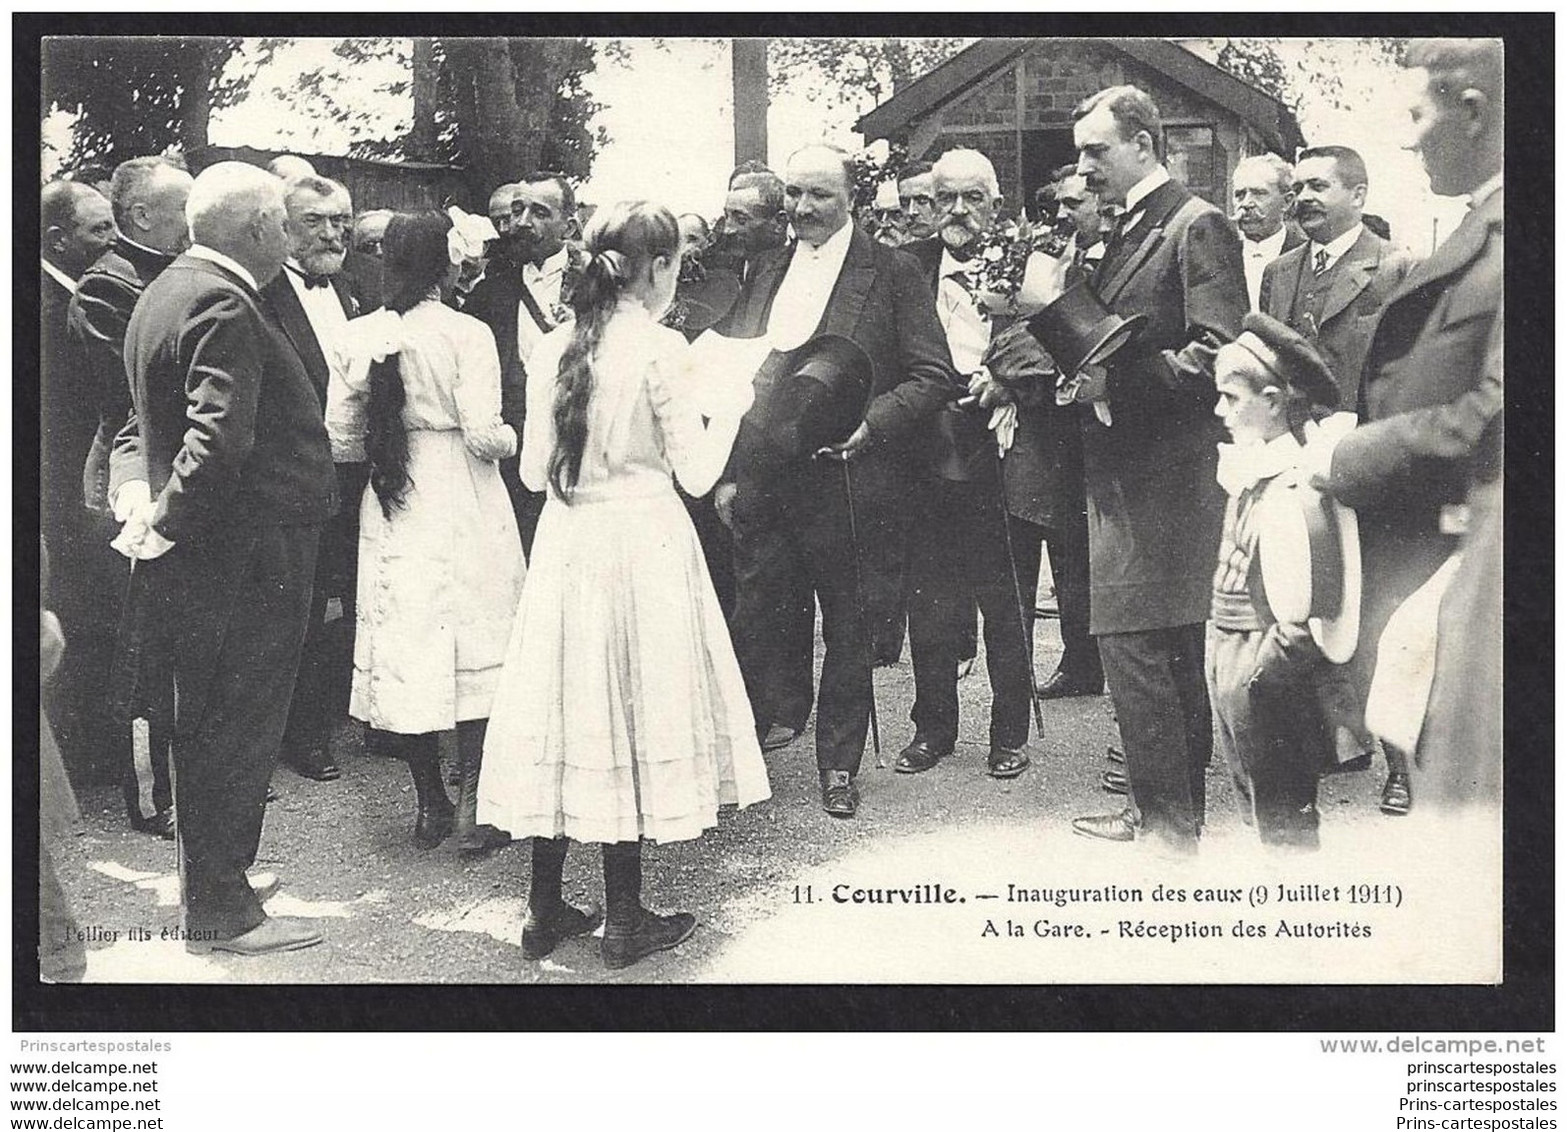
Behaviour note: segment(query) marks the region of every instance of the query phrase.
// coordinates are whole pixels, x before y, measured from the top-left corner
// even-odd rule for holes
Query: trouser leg
[[[974,603],[971,584],[963,571],[962,551],[967,541],[955,525],[962,520],[950,486],[929,484],[909,540],[908,632],[915,691],[910,717],[918,734],[944,749],[956,741],[959,719],[957,668],[965,646],[965,622],[973,615]]]
[[[1194,653],[1188,641],[1191,627],[1102,635],[1099,639],[1104,668],[1124,744],[1131,795],[1141,815],[1144,835],[1179,849],[1195,849],[1203,818],[1203,750],[1194,747],[1188,716],[1192,675],[1186,667],[1197,664],[1196,679],[1202,679],[1200,652]]]
[[[266,528],[233,537],[231,546],[176,548],[169,556],[184,552],[181,560],[171,561],[171,607],[183,609],[175,649],[175,783],[186,929],[220,938],[238,936],[266,918],[244,875],[259,847],[268,781],[277,761],[311,601],[319,528]]]
[[[1022,567],[1014,586],[1013,562],[1008,553],[1006,519],[998,505],[987,502],[976,518],[976,602],[982,615],[987,667],[992,694],[990,737],[991,747],[1018,750],[1027,743],[1033,683],[1030,643],[1031,634],[1024,629],[1032,623],[1032,590],[1023,590]]]
[[[803,728],[811,704],[811,641],[813,626],[810,583],[793,538],[778,516],[737,517],[735,545],[736,607],[732,625],[733,642],[754,715],[761,729],[773,722]],[[800,705],[803,652],[803,711]]]
[[[333,582],[332,564],[326,555],[318,555],[313,581],[307,625],[283,739],[283,758],[326,752],[328,740],[328,723],[330,643],[325,622],[326,605]]]
[[[1089,558],[1086,514],[1076,513],[1047,530],[1045,537],[1057,599],[1063,650],[1060,669],[1091,685],[1103,683],[1103,673],[1098,647],[1089,632]]]

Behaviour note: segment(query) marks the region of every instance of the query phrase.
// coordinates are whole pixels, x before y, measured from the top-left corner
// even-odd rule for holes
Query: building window
[[[1165,127],[1164,136],[1169,173],[1195,194],[1212,202],[1221,198],[1219,182],[1222,176],[1223,162],[1214,128],[1209,125],[1173,125]]]

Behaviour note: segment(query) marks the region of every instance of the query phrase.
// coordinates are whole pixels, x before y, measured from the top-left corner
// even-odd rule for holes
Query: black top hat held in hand
[[[1147,316],[1139,314],[1126,319],[1107,307],[1084,280],[1068,288],[1053,302],[1028,320],[1027,326],[1030,332],[1053,357],[1064,375],[1077,374],[1085,364],[1102,362],[1129,341],[1140,329]]]
[[[769,398],[766,425],[770,445],[781,457],[806,458],[823,447],[844,442],[862,422],[873,385],[874,363],[861,347],[851,340],[840,335],[820,335],[779,359],[779,369]]]

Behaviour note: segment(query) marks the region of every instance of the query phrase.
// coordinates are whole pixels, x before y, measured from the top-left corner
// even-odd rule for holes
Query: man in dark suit
[[[1134,341],[1075,380],[1076,396],[1093,409],[1083,411],[1085,476],[1089,509],[1092,632],[1098,637],[1105,673],[1124,743],[1131,798],[1141,819],[1129,811],[1074,820],[1076,833],[1123,842],[1141,836],[1174,853],[1195,852],[1204,818],[1204,769],[1213,741],[1203,666],[1204,635],[1225,499],[1215,479],[1219,436],[1211,362],[1214,347],[1238,334],[1247,305],[1240,239],[1224,214],[1171,180],[1158,155],[1163,123],[1149,95],[1132,86],[1102,90],[1077,109],[1074,130],[1080,169],[1103,200],[1126,207],[1092,285],[1106,303],[1122,316],[1143,315],[1146,320]]]
[[[90,365],[68,333],[68,308],[81,274],[108,248],[116,233],[109,203],[97,190],[85,184],[57,181],[44,186],[41,195],[41,344],[39,386],[41,421],[41,531],[55,564],[45,602],[60,618],[67,647],[61,669],[47,696],[48,709],[67,763],[80,770],[102,759],[110,725],[99,670],[103,651],[92,642],[103,633],[92,544],[98,531],[83,501],[83,470],[98,422]]]
[[[1045,528],[1059,519],[1063,444],[1077,447],[1079,424],[1072,409],[1054,404],[1054,364],[1023,327],[980,311],[966,274],[981,237],[990,229],[1002,197],[991,161],[976,150],[956,149],[943,154],[934,166],[934,190],[941,219],[937,238],[903,246],[924,268],[955,368],[978,400],[974,410],[946,409],[937,417],[930,444],[931,469],[920,491],[909,550],[909,634],[916,689],[912,718],[917,732],[894,766],[900,773],[924,772],[953,751],[958,729],[958,666],[972,646],[968,640],[974,603],[982,614],[992,695],[989,771],[993,777],[1011,778],[1028,768],[1027,742],[1032,675],[1032,620]],[[1080,460],[1065,470],[1081,482]]]
[[[875,375],[863,422],[827,458],[803,458],[778,466],[759,422],[767,419],[772,384],[768,367],[758,379],[757,402],[741,425],[723,495],[731,498],[737,569],[736,651],[758,721],[777,719],[775,670],[794,661],[792,650],[781,653],[796,594],[807,587],[820,601],[825,654],[818,698],[817,755],[826,812],[843,818],[855,814],[859,800],[853,781],[863,753],[871,704],[872,633],[886,627],[900,604],[906,525],[918,476],[917,450],[923,427],[958,388],[934,306],[915,260],[879,244],[851,224],[852,165],[846,155],[832,147],[811,146],[791,156],[785,174],[786,205],[799,242],[762,262],[741,295],[735,331],[743,337],[766,334],[778,351],[793,351],[820,333],[843,335],[858,344],[874,363]],[[859,571],[840,459],[851,461]],[[868,609],[862,619],[856,582],[861,575]]]
[[[1411,107],[1412,147],[1419,150],[1435,194],[1469,197],[1471,210],[1431,257],[1413,269],[1388,299],[1371,335],[1359,396],[1360,425],[1333,445],[1314,446],[1311,454],[1328,490],[1358,513],[1364,579],[1358,664],[1374,667],[1380,639],[1391,615],[1471,538],[1475,554],[1466,556],[1443,606],[1444,635],[1438,638],[1438,681],[1449,702],[1432,704],[1440,729],[1420,735],[1420,753],[1444,803],[1495,802],[1500,780],[1500,635],[1498,581],[1502,383],[1501,363],[1503,260],[1502,127],[1503,120],[1502,45],[1497,40],[1441,39],[1414,42],[1404,62],[1422,80]]]
[[[1259,308],[1310,339],[1329,366],[1341,391],[1341,408],[1352,410],[1357,405],[1360,376],[1373,325],[1386,301],[1415,264],[1412,257],[1371,232],[1361,221],[1369,179],[1359,153],[1345,146],[1322,146],[1301,151],[1295,170],[1296,217],[1308,240],[1269,263],[1263,275]]]
[[[1263,275],[1268,265],[1280,256],[1305,242],[1305,235],[1289,215],[1294,202],[1295,183],[1293,167],[1278,154],[1267,153],[1240,159],[1232,176],[1233,218],[1241,235],[1250,310],[1259,310]]]
[[[351,198],[345,186],[324,177],[306,176],[284,182],[290,253],[283,270],[262,287],[262,294],[298,354],[317,393],[324,420],[330,376],[326,350],[357,310],[342,273],[353,221]],[[335,464],[339,488],[340,510],[323,529],[309,621],[280,761],[301,776],[320,781],[334,781],[342,774],[328,750],[334,703],[345,704],[351,652],[332,642],[326,620],[329,597],[338,597],[344,623],[352,628],[355,603],[359,503],[368,479],[368,464],[351,458]]]
[[[571,317],[567,302],[579,266],[568,241],[577,231],[575,194],[569,182],[556,174],[539,174],[510,187],[512,216],[501,253],[494,257],[465,302],[463,310],[486,323],[493,332],[500,355],[502,378],[502,419],[520,431],[525,413],[526,359],[545,333]],[[501,474],[512,500],[525,553],[530,553],[545,495],[528,491],[520,481],[516,456],[500,462]],[[508,188],[502,185],[496,197]]]
[[[131,598],[143,623],[162,638],[172,659],[176,692],[174,765],[186,948],[254,955],[309,946],[322,938],[305,923],[268,918],[246,875],[259,845],[268,780],[276,764],[307,623],[320,531],[336,507],[336,481],[318,393],[293,343],[259,293],[289,256],[282,182],[254,165],[222,161],[197,176],[187,206],[193,246],[147,286],[126,330],[126,358],[152,502],[129,521],[119,543],[137,559]]]
[[[113,174],[110,197],[119,238],[82,276],[68,313],[69,333],[88,364],[98,410],[98,426],[83,474],[84,502],[97,519],[98,536],[89,550],[100,581],[94,639],[98,655],[95,685],[101,698],[106,698],[116,633],[121,623],[123,598],[128,579],[127,562],[109,545],[117,529],[150,495],[140,461],[139,440],[124,361],[125,332],[133,310],[144,289],[189,243],[185,206],[193,179],[188,172],[163,157],[144,157],[122,163]],[[148,687],[148,702],[120,705],[136,718],[129,730],[117,722],[110,746],[121,761],[121,776],[129,821],[134,829],[173,839],[172,790],[168,770],[169,727],[172,722],[172,690],[166,679]],[[111,462],[130,461],[129,480],[110,498]]]

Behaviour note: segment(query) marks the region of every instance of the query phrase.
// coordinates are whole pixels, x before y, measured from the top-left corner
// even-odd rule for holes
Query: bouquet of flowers
[[[1023,219],[998,223],[982,236],[970,262],[967,283],[981,311],[992,316],[1026,316],[1035,313],[1058,297],[1065,288],[1065,273],[1071,261],[1066,254],[1070,240],[1060,228],[1034,224]]]

